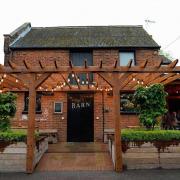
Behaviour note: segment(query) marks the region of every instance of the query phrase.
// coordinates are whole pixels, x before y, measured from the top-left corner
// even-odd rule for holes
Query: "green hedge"
[[[26,141],[27,133],[22,131],[8,131],[4,132],[0,132],[0,141],[24,141],[25,142]]]
[[[21,142],[26,142],[27,138],[27,131],[25,130],[21,130],[21,129],[19,130],[12,130],[6,131],[4,132],[0,131],[0,141],[10,141],[19,142],[23,141]],[[39,137],[39,133],[37,132],[36,132],[35,133],[36,141]]]
[[[123,130],[122,131],[122,140],[125,141],[151,141],[160,140],[165,141],[176,140],[180,140],[180,131],[176,130],[150,130],[152,131],[144,130],[137,130],[125,129]]]

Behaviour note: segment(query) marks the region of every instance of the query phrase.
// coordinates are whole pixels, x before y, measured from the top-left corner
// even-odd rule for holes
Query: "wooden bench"
[[[58,133],[57,129],[39,129],[39,131],[38,131],[40,135],[47,136],[48,137],[48,141],[49,143],[53,143],[53,144],[58,142]]]

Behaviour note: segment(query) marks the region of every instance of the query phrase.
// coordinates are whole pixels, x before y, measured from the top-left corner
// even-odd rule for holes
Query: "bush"
[[[12,132],[14,131],[8,131],[4,132],[0,132],[0,141],[13,141],[18,142],[22,141],[25,142],[27,137],[27,133],[22,131]]]
[[[122,140],[125,141],[153,141],[157,140],[164,141],[176,140],[180,140],[180,131],[176,130],[137,130],[126,129],[122,130]]]
[[[16,100],[17,96],[13,93],[9,92],[7,93],[1,93],[0,96],[0,131],[7,131],[10,127],[10,117],[13,117],[15,115],[16,109]]]
[[[139,113],[139,118],[141,123],[148,129],[153,129],[155,125],[156,125],[158,121],[157,118],[161,116],[165,113],[167,112],[166,105],[166,98],[167,94],[164,90],[164,86],[161,84],[154,84],[150,86],[146,88],[147,87],[140,86],[137,88],[134,94],[134,102]]]
[[[4,141],[17,142],[26,142],[27,138],[27,131],[25,130],[14,130],[12,131],[8,130],[10,131],[6,131],[4,132],[0,131],[0,141]],[[35,132],[35,136],[36,140],[38,139],[39,135],[39,133]]]

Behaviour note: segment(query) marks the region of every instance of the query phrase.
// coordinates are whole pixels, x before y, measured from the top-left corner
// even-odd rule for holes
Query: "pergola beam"
[[[87,68],[80,66],[72,66],[74,67],[66,66],[60,66],[58,69],[54,67],[48,66],[47,65],[45,69],[41,62],[40,64],[41,68],[37,67],[33,67],[32,69],[26,69],[26,68],[21,66],[21,67],[14,65],[16,64],[11,63],[11,67],[13,68],[7,67],[3,67],[5,68],[0,69],[0,73],[13,74],[24,74],[35,73],[42,74],[46,72],[47,73],[68,73],[66,72],[73,73],[71,72],[78,73],[111,73],[116,72],[121,73],[125,73],[129,72],[134,73],[172,73],[172,72],[176,73],[180,73],[180,66],[175,67],[172,69],[171,67],[165,66],[159,66],[161,67],[155,66],[150,66],[143,68],[140,66],[130,66],[132,67],[124,66],[119,66],[115,68],[114,67],[106,66],[102,66],[101,68],[98,66],[88,66],[88,68]]]
[[[180,68],[178,65],[176,68],[177,61],[173,62],[168,66],[161,66],[161,61],[155,66],[146,66],[148,60],[139,66],[132,66],[132,61],[129,62],[127,66],[117,66],[117,62],[112,66],[103,65],[101,61],[99,66],[87,66],[87,63],[83,66],[73,66],[71,60],[68,66],[59,66],[55,63],[53,67],[51,66],[45,66],[38,60],[40,66],[31,68],[29,65],[19,66],[14,63],[10,61],[9,63],[9,67],[0,66],[0,74],[15,74],[19,77],[21,77],[23,83],[27,84],[29,91],[28,121],[27,149],[27,172],[32,174],[34,167],[34,157],[35,139],[34,135],[35,131],[35,115],[36,99],[36,95],[37,87],[45,81],[53,73],[59,73],[67,85],[62,91],[75,91],[73,90],[82,91],[88,89],[83,87],[81,89],[77,87],[73,88],[62,74],[63,73],[69,74],[72,73],[96,73],[104,80],[113,88],[113,114],[115,133],[115,170],[118,172],[122,170],[122,160],[121,137],[121,118],[119,108],[120,110],[120,91],[129,86],[132,81],[133,77],[139,76],[144,73],[148,74],[156,73],[146,83],[157,82],[154,80],[162,81],[162,84],[166,84],[171,82],[179,78]],[[163,73],[174,73],[177,74],[164,80],[161,75]],[[36,78],[38,74],[42,74],[38,79]],[[121,78],[118,74],[122,74]],[[97,91],[94,88],[93,91]],[[25,77],[23,81],[24,75]]]
[[[61,76],[70,89],[71,89],[71,85],[70,84],[66,79],[62,73]]]
[[[44,81],[48,79],[48,77],[52,74],[50,73],[46,73],[44,74],[43,74],[37,79],[35,84],[35,88],[39,88],[37,87],[40,86]]]
[[[27,173],[32,173],[34,169],[34,159],[35,141],[35,118],[36,96],[36,89],[35,84],[36,80],[36,76],[35,74],[31,74],[29,81],[31,82],[31,85],[29,87],[29,97],[28,114],[28,121],[27,138],[27,152],[26,169]]]

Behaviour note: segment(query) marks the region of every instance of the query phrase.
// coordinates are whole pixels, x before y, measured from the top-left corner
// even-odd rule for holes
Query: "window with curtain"
[[[132,65],[135,65],[135,56],[134,52],[119,52],[119,62],[120,66],[126,66],[128,64],[129,60],[133,59],[131,60],[133,60]]]

